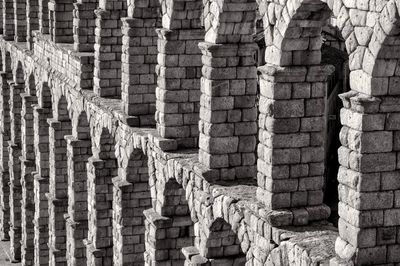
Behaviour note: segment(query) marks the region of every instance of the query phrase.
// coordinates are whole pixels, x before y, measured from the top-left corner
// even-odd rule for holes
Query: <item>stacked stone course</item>
[[[10,241],[10,259],[25,265],[188,265],[381,265],[394,266],[400,264],[400,170],[399,47],[400,4],[394,0],[270,0],[264,1],[234,0],[77,0],[1,0],[0,75],[0,240]],[[334,118],[328,116],[330,87],[339,70],[324,64],[322,49],[327,46],[347,52],[350,88],[343,88],[339,118],[342,125],[338,138],[338,228],[330,224],[331,212],[324,195],[330,188],[326,182],[327,160],[327,139],[330,121]],[[262,52],[254,40],[256,24],[264,33],[265,55],[262,66],[256,67]]]
[[[36,169],[34,146],[33,113],[32,105],[37,104],[35,81],[30,76],[29,83],[26,87],[25,92],[21,94],[22,101],[21,120],[22,148],[22,154],[20,158],[21,164],[21,179],[22,191],[21,212],[22,228],[26,228],[22,232],[21,242],[22,246],[21,255],[21,260],[24,265],[33,265],[34,237],[34,225],[33,223],[35,206],[34,195],[34,178],[32,174]]]

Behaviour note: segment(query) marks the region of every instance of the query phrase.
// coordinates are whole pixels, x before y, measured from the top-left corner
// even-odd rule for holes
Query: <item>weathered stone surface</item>
[[[0,238],[11,242],[11,259],[24,265],[278,265],[399,265],[400,170],[399,46],[399,9],[396,1],[356,0],[182,1],[141,1],[80,0],[73,4],[69,1],[3,0],[0,5],[1,88],[0,105]],[[339,233],[325,223],[332,213],[327,205],[331,185],[326,178],[336,163],[335,154],[328,153],[333,137],[340,142],[338,180],[338,202]],[[331,103],[337,101],[337,89],[343,104],[341,110],[330,110]],[[326,47],[338,50],[329,66],[325,51]],[[343,126],[338,137],[330,131],[339,119]],[[350,66],[336,64],[343,56]]]

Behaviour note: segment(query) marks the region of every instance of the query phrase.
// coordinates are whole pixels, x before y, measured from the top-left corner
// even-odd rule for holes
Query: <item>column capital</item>
[[[327,81],[328,77],[333,74],[335,70],[334,66],[330,65],[303,66],[293,66],[283,67],[270,64],[266,64],[266,65],[259,67],[258,70],[261,74],[261,78],[267,80],[275,82],[286,82],[290,83],[301,82],[323,82]]]
[[[54,118],[47,118],[47,122],[49,125],[51,127],[56,130],[57,130],[61,129],[61,122]]]
[[[379,112],[379,106],[382,101],[381,99],[354,91],[348,91],[350,92],[343,93],[339,95],[339,96],[343,103],[344,108],[351,109],[357,112],[370,113],[375,113]]]
[[[215,57],[238,56],[249,56],[253,55],[255,51],[257,51],[258,47],[257,44],[253,43],[244,43],[230,44],[232,43],[226,44],[217,44],[209,42],[200,42],[199,45],[198,45],[203,54],[208,56]]]
[[[100,8],[98,8],[94,10],[94,12],[97,18],[100,19],[105,19],[109,18],[110,14],[111,13],[107,10]]]

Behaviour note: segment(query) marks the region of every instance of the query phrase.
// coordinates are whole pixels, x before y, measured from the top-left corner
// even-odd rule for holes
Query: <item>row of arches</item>
[[[26,75],[22,63],[18,61],[15,75],[3,76],[2,83],[5,87],[2,93],[3,114],[1,119],[4,127],[15,127],[14,132],[3,130],[2,138],[21,136],[7,143],[2,142],[2,155],[8,150],[8,158],[2,158],[2,228],[3,232],[2,239],[11,241],[11,253],[14,261],[21,261],[25,265],[59,265],[63,264],[74,265],[131,265],[133,260],[137,265],[159,261],[171,261],[181,264],[192,257],[185,257],[181,249],[195,247],[195,238],[200,244],[200,236],[208,239],[201,249],[210,250],[201,255],[206,259],[232,259],[232,263],[244,263],[245,258],[230,225],[218,218],[211,226],[209,235],[201,236],[195,230],[185,191],[175,179],[160,181],[156,176],[169,171],[152,157],[148,157],[146,141],[127,142],[131,145],[124,150],[128,157],[117,158],[117,132],[104,124],[103,117],[92,114],[88,106],[78,107],[72,104],[68,90],[53,80],[43,81],[44,75],[36,72]],[[14,114],[20,113],[20,119],[8,120],[6,112]],[[7,91],[21,96],[8,101],[5,95]],[[14,182],[8,185],[7,173]],[[159,219],[167,221],[159,227]],[[21,108],[14,108],[19,100]],[[3,226],[10,221],[10,228]],[[11,102],[9,108],[4,107]],[[147,138],[146,133],[141,138]],[[7,79],[14,76],[14,80]]]
[[[344,127],[340,136],[342,146],[339,151],[340,174],[359,180],[365,174],[376,173],[381,182],[390,182],[388,177],[397,174],[395,137],[397,129],[396,118],[397,109],[392,104],[396,99],[398,61],[396,43],[398,36],[396,21],[398,10],[396,0],[360,8],[349,3],[316,1],[259,2],[264,20],[267,50],[265,66],[261,68],[259,115],[258,176],[258,199],[270,209],[291,209],[319,206],[323,209],[323,155],[324,149],[320,133],[324,127],[324,98],[328,79],[333,69],[321,65],[321,31],[329,18],[328,13],[333,12],[335,23],[344,38],[349,58],[351,92],[342,95],[344,106],[341,117]],[[238,166],[238,159],[249,158],[256,145],[256,108],[248,106],[255,102],[256,90],[256,66],[244,64],[250,56],[246,52],[252,49],[248,21],[234,22],[228,21],[236,16],[223,16],[224,12],[236,6],[229,3],[211,2],[208,14],[209,20],[205,21],[206,41],[201,44],[203,56],[200,63],[194,59],[200,55],[189,57],[196,65],[186,65],[170,66],[160,61],[156,69],[159,84],[156,95],[159,105],[156,111],[158,129],[162,136],[177,140],[179,146],[197,147],[197,135],[200,135],[200,162],[212,170],[217,169],[221,178],[240,177],[240,173],[248,174],[251,179],[255,174],[255,157],[249,168]],[[378,209],[389,214],[397,209],[394,200],[397,188],[389,189],[385,186],[371,186],[364,190],[341,176],[340,197],[348,209],[363,213]],[[165,11],[162,17],[163,28],[158,33],[162,48],[158,52],[161,58],[175,58],[178,48],[193,46],[191,42],[173,39],[183,33],[186,19],[175,20],[173,9]],[[339,223],[342,238],[354,248],[360,246],[356,239],[345,233],[344,228],[350,228],[358,232],[365,232],[361,226],[346,216],[347,211],[342,213]],[[200,81],[202,96],[186,104],[192,90],[176,90],[173,81]],[[251,109],[247,124],[234,120],[231,124],[212,120],[217,115],[226,116],[233,111],[245,112],[242,109]],[[344,256],[375,252],[393,248],[375,238],[372,252],[370,243],[349,255],[338,248],[337,252]],[[376,197],[385,198],[380,207],[372,206],[362,207],[361,197]],[[237,96],[231,87],[240,81],[239,89],[248,89],[248,103],[240,102],[242,95]],[[231,57],[233,65],[214,66],[215,62],[225,61]],[[367,231],[376,232],[384,223],[369,225]],[[292,172],[300,168],[308,173],[301,176],[291,176]],[[246,126],[244,134],[236,134],[236,126]],[[256,3],[247,3],[251,13],[258,8]],[[223,133],[210,131],[217,127],[228,128]],[[168,108],[177,106],[179,111],[169,113]],[[225,133],[234,125],[234,134]],[[223,96],[221,91],[227,88],[228,94]],[[197,131],[198,113],[201,127]],[[231,151],[225,147],[242,147]],[[110,83],[116,75],[104,80]],[[317,218],[310,216],[310,210],[307,222]],[[108,16],[107,12],[99,12],[100,16]],[[188,121],[184,126],[178,118]],[[379,166],[370,162],[378,160]],[[278,128],[284,124],[290,128]],[[251,14],[245,17],[252,21]],[[354,196],[360,201],[353,202]],[[200,67],[204,73],[198,74]],[[229,70],[237,76],[229,75]],[[174,117],[178,120],[167,120]]]

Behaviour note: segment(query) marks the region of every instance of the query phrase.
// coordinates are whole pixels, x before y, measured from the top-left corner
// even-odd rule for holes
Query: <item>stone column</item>
[[[135,261],[138,265],[144,263],[144,259],[143,254],[145,250],[145,244],[144,239],[145,229],[143,211],[151,207],[151,198],[149,184],[148,164],[147,157],[143,154],[142,150],[135,149],[130,155],[127,165],[119,168],[119,176],[113,178],[114,189],[113,198],[113,229],[114,263],[118,265],[130,265],[130,262]],[[126,161],[122,158],[122,165]]]
[[[8,164],[9,158],[8,147],[8,143],[10,140],[11,123],[10,118],[10,107],[9,103],[10,95],[10,89],[8,84],[7,79],[8,74],[4,72],[0,72],[1,89],[0,108],[0,120],[1,138],[0,143],[1,147],[0,154],[1,159],[0,164],[1,170],[0,193],[0,240],[9,240],[9,224],[10,216],[9,193],[10,193],[9,186],[9,171]]]
[[[109,161],[106,161],[92,157],[90,157],[87,165],[88,169],[87,189],[88,187],[88,228],[89,226],[88,238],[85,242],[87,251],[87,265],[93,266],[112,265],[113,261],[113,247],[112,224],[112,205],[113,185],[111,181]]]
[[[203,266],[210,265],[211,262],[206,258],[200,254],[199,250],[194,246],[189,246],[191,247],[186,247],[182,248],[182,253],[184,254],[185,258],[184,266]],[[220,263],[219,261],[215,261],[214,263]],[[222,262],[225,263],[226,263],[226,261]],[[232,262],[227,262],[230,263]],[[240,265],[242,264],[237,264]]]
[[[27,41],[30,49],[32,49],[33,41],[33,39],[32,32],[35,31],[39,30],[39,1],[42,1],[40,0],[26,0],[27,5],[26,3],[27,24]]]
[[[14,40],[17,42],[24,42],[26,41],[27,31],[27,17],[26,0],[14,0],[14,24],[15,28],[14,33],[15,31],[15,36]]]
[[[204,39],[204,30],[200,29],[181,29],[177,30],[157,29],[158,37],[158,63],[156,70],[158,78],[156,91],[157,105],[156,117],[157,129],[162,138],[175,139],[178,145],[184,147],[197,147],[199,113],[200,87],[201,68],[202,64],[201,59],[201,52],[197,44]]]
[[[14,144],[12,141],[9,141],[8,147],[9,157],[9,168],[10,184],[9,182],[10,190],[9,200],[10,208],[10,229],[9,233],[10,239],[10,257],[12,262],[19,262],[21,259],[21,211],[22,189],[20,180],[21,174],[20,163],[19,158],[21,155],[21,151],[19,146]]]
[[[21,94],[24,90],[24,84],[16,84],[10,81],[10,97],[9,102],[10,110],[11,132],[11,138],[8,145],[9,159],[10,189],[10,230],[11,250],[10,252],[11,260],[15,262],[21,260],[21,202],[22,198],[21,175],[21,164],[19,159],[21,155],[21,113],[22,105]]]
[[[14,5],[13,0],[3,0],[3,38],[6,40],[10,41],[14,40],[15,27],[14,24]]]
[[[67,265],[66,254],[66,225],[64,216],[68,211],[68,189],[67,146],[63,137],[71,133],[71,126],[70,122],[62,121],[58,121],[54,119],[48,119],[49,129],[49,159],[50,163],[49,192],[47,195],[49,208],[49,231],[50,265]]]
[[[39,25],[39,29],[42,34],[49,34],[49,15],[48,6],[49,0],[38,0],[39,2],[39,11],[38,15]]]
[[[36,158],[36,165],[37,173],[34,177],[35,212],[34,219],[34,230],[35,234],[34,239],[35,248],[34,253],[35,261],[35,265],[48,265],[49,261],[49,249],[48,244],[49,238],[48,223],[49,225],[48,204],[48,200],[45,194],[49,192],[49,126],[47,122],[47,119],[52,117],[52,113],[51,108],[47,107],[42,108],[38,105],[34,105],[34,129],[35,137],[34,141]]]
[[[178,216],[169,218],[161,215],[153,209],[149,209],[142,212],[146,218],[145,221],[145,240],[146,250],[144,255],[146,265],[161,265],[170,263],[173,265],[182,265],[185,259],[180,250],[184,247],[193,245],[193,233],[190,229],[192,221],[190,216]]]
[[[155,72],[155,67],[157,63],[157,33],[153,30],[157,20],[157,11],[152,12],[151,8],[149,13],[154,15],[147,18],[122,18],[123,25],[122,28],[123,39],[122,54],[122,78],[121,97],[124,104],[124,110],[127,115],[139,117],[139,125],[143,126],[150,125],[155,125],[154,115],[155,113],[155,91],[157,78]]]
[[[143,212],[143,213],[146,218],[145,221],[145,240],[146,250],[144,254],[145,265],[156,265],[168,260],[169,258],[168,249],[169,251],[170,246],[168,242],[168,238],[166,241],[166,233],[167,229],[171,228],[172,224],[172,220],[170,218],[162,216],[153,209],[149,209]]]
[[[119,98],[121,94],[121,62],[122,40],[121,26],[122,26],[121,18],[126,16],[126,1],[107,0],[109,1],[101,1],[101,6],[95,11],[96,17],[95,44],[94,48],[95,52],[95,63],[93,84],[94,86],[94,92],[101,97],[110,97]]]
[[[50,35],[52,39],[55,43],[73,43],[73,12],[74,8],[73,3],[69,0],[50,0],[48,4],[49,14],[49,27]]]
[[[34,265],[34,222],[33,224],[35,206],[34,197],[34,175],[36,174],[35,169],[36,169],[34,161],[25,159],[24,156],[20,156],[21,166],[21,184],[22,188],[21,213],[21,225],[22,229],[21,242],[21,261],[22,265]]]
[[[0,34],[3,34],[3,5],[4,4],[0,3]]]
[[[199,145],[199,161],[208,168],[216,171],[218,178],[223,180],[254,177],[256,173],[255,162],[255,154],[257,127],[256,121],[257,117],[256,101],[257,87],[257,73],[254,60],[254,55],[257,48],[255,44],[251,43],[227,44],[215,44],[203,42],[199,46],[203,54],[203,76],[201,80],[200,122],[199,127],[200,132]]]
[[[278,67],[269,65],[258,68],[261,72],[260,88],[259,117],[258,174],[258,186],[257,195],[259,200],[272,210],[281,209],[289,209],[287,213],[281,213],[283,219],[277,219],[277,225],[289,224],[298,225],[307,224],[312,221],[327,219],[330,214],[329,208],[323,204],[324,170],[325,98],[328,84],[327,80],[334,70],[333,66],[287,67]]]
[[[340,113],[341,122],[343,126],[340,133],[341,146],[338,151],[340,165],[338,174],[339,188],[339,237],[336,242],[335,248],[338,255],[345,259],[354,261],[354,265],[362,265],[371,264],[376,265],[399,261],[399,256],[396,234],[400,225],[400,203],[398,190],[400,186],[399,165],[396,158],[400,149],[399,138],[400,123],[397,104],[391,105],[399,100],[394,96],[378,98],[353,91],[340,95],[343,102],[343,107]],[[364,86],[360,83],[353,86]]]
[[[95,27],[96,29],[95,20],[95,15],[94,11],[97,7],[97,2],[90,2],[83,0],[81,0],[74,4],[73,17],[73,29],[74,47],[75,51],[80,52],[94,52],[95,34]]]
[[[137,235],[134,232],[142,232],[144,236],[144,225],[140,224],[141,216],[139,219],[135,219],[134,214],[134,208],[136,207],[133,200],[134,196],[133,189],[133,184],[126,181],[119,177],[114,177],[113,181],[114,186],[113,197],[113,262],[117,265],[128,265],[132,262],[138,263],[143,262],[144,244],[139,242],[143,236]],[[141,244],[143,245],[142,249],[138,246]],[[135,252],[139,251],[138,254]]]
[[[21,255],[23,265],[33,265],[34,261],[34,227],[33,223],[34,215],[34,208],[35,204],[34,199],[34,193],[33,178],[36,169],[34,145],[33,113],[32,105],[37,103],[37,98],[26,93],[21,93],[22,102],[21,121],[22,143],[22,156],[20,157],[21,165],[21,179],[22,193],[21,212],[22,220],[21,224],[22,228]]]
[[[88,235],[88,206],[87,183],[87,169],[86,165],[91,152],[91,140],[79,140],[72,136],[65,136],[67,143],[68,167],[68,213],[66,216],[67,247],[66,251],[67,265],[71,266],[86,265],[86,248],[83,241]]]

